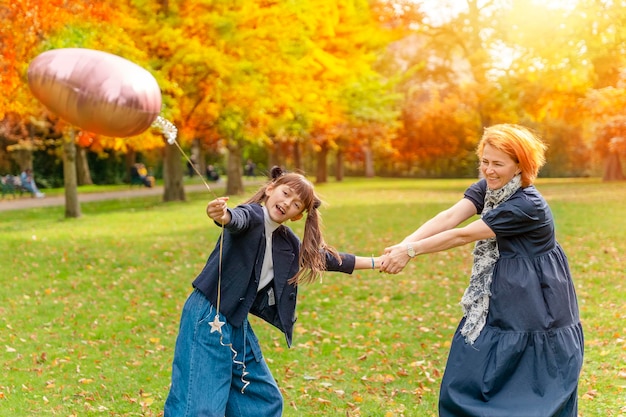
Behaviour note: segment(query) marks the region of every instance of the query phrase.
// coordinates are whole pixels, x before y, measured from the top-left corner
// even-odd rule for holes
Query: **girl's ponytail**
[[[340,257],[336,249],[326,244],[323,238],[321,229],[322,227],[321,215],[318,210],[321,205],[321,200],[316,196],[307,212],[302,243],[300,251],[299,268],[299,272],[289,280],[289,283],[297,285],[301,283],[311,283],[316,281],[326,269],[326,254],[329,253],[340,261]]]

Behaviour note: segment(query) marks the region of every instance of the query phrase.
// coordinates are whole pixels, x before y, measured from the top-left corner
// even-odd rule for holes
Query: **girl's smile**
[[[268,187],[266,191],[267,199],[265,204],[271,219],[278,223],[282,223],[287,220],[297,220],[301,218],[304,208],[304,204],[297,193],[289,186],[283,184],[276,187]]]

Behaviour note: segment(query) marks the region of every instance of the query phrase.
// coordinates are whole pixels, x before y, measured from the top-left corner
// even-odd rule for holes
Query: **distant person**
[[[254,162],[250,159],[248,159],[245,166],[245,176],[248,177],[255,177],[256,175],[256,166]]]
[[[146,178],[150,184],[150,188],[155,186],[156,181],[154,176],[153,173],[152,167],[148,167],[145,171],[146,175]]]
[[[30,168],[26,168],[20,175],[21,187],[32,194],[32,196],[37,198],[41,198],[45,197],[45,194],[39,191],[33,176],[32,170]]]
[[[214,181],[214,182],[218,181],[220,177],[219,174],[213,165],[209,164],[206,169],[206,175],[208,180],[210,181]]]
[[[149,173],[147,169],[143,163],[135,163],[131,168],[131,184],[136,182],[140,182],[145,186],[149,188],[154,187],[155,180],[153,176]]]
[[[539,170],[545,162],[545,145],[529,130],[519,125],[501,124],[486,128],[477,148],[481,179],[466,190],[463,199],[426,222],[397,245],[386,248],[380,271],[394,273],[401,271],[410,260],[420,255],[437,252],[475,242],[474,261],[468,286],[461,300],[464,315],[454,335],[440,389],[439,417],[499,416],[514,417],[577,417],[577,393],[579,377],[583,362],[584,340],[577,299],[567,257],[556,239],[553,215],[546,201],[533,184]],[[476,214],[481,217],[463,226],[457,227]]]
[[[196,166],[195,158],[192,156],[188,162],[187,160],[187,169],[189,178],[192,178],[194,175],[195,177],[195,164]]]

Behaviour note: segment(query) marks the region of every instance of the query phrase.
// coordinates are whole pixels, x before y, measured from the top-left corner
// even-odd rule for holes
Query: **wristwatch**
[[[411,244],[407,244],[407,253],[410,258],[412,258],[416,256],[415,250]]]

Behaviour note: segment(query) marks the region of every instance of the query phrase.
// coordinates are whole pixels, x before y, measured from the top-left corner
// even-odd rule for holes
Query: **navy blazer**
[[[240,327],[249,312],[265,320],[282,331],[285,335],[289,347],[291,343],[296,315],[297,286],[287,282],[299,271],[299,260],[300,240],[290,228],[281,225],[274,231],[272,239],[272,252],[274,271],[274,278],[269,285],[257,293],[265,249],[265,228],[263,207],[259,204],[245,204],[229,210],[231,217],[229,224],[224,226],[222,258],[220,311],[232,326]],[[220,249],[220,237],[218,243],[209,257],[203,269],[193,282],[193,286],[204,294],[213,305],[217,306],[217,295]],[[326,257],[326,270],[352,274],[355,264],[355,255],[340,253],[343,262],[339,262],[327,252]]]

